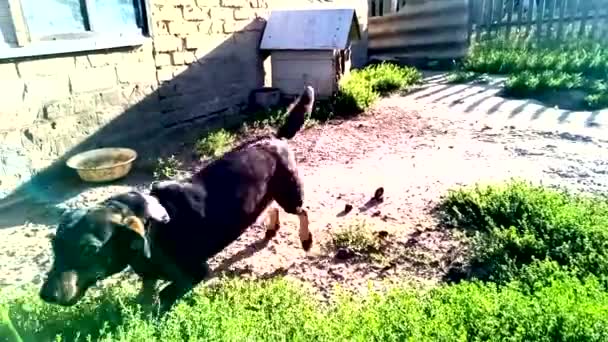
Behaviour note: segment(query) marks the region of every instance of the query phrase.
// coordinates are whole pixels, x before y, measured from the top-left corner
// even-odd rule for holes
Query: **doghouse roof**
[[[360,39],[360,29],[354,9],[314,9],[312,10],[278,10],[272,11],[266,25],[261,42],[260,49],[265,50],[330,50],[347,48],[350,41]]]

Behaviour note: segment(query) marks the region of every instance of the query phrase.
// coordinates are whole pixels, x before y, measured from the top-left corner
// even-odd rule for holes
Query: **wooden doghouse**
[[[301,93],[304,85],[312,85],[315,89],[318,98],[327,98],[337,91],[339,78],[348,73],[351,67],[351,42],[360,39],[360,30],[355,9],[314,9],[312,10],[282,10],[272,11],[265,28],[261,42],[260,49],[269,53],[271,58],[272,86],[280,89],[282,93],[288,96],[293,96]]]

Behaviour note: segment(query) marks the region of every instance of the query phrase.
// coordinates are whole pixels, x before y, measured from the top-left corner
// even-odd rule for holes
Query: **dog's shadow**
[[[360,212],[365,212],[375,207],[376,207],[382,203],[383,203],[383,200],[380,200],[375,198],[371,198],[362,206],[359,209]]]
[[[271,239],[266,238],[262,238],[251,243],[244,248],[228,258],[224,260],[218,265],[213,269],[213,275],[216,276],[227,272],[230,267],[240,261],[251,257],[266,247],[267,247]]]

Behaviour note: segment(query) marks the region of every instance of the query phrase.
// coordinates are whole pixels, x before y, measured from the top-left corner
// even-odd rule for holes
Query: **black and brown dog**
[[[143,280],[141,300],[149,306],[155,297],[157,281],[164,280],[171,282],[159,293],[160,311],[166,311],[180,298],[209,275],[208,260],[238,238],[274,201],[287,212],[299,216],[299,235],[303,249],[308,251],[312,244],[312,235],[308,227],[308,215],[303,206],[303,185],[296,168],[295,156],[287,143],[303,126],[306,114],[312,111],[314,100],[314,89],[308,86],[290,108],[287,120],[274,136],[265,136],[242,144],[211,163],[197,173],[187,182],[165,181],[152,183],[150,195],[134,191],[113,196],[93,208],[76,210],[63,215],[52,242],[54,261],[40,292],[40,297],[46,302],[69,306],[76,304],[94,283],[122,271],[129,265]],[[269,207],[266,239],[272,239],[280,225],[277,207]]]

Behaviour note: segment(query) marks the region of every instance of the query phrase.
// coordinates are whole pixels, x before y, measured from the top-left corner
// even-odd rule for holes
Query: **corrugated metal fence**
[[[368,29],[369,39],[369,46],[368,53],[370,58],[418,58],[441,59],[457,59],[465,56],[468,50],[471,25],[469,21],[470,5],[470,0],[370,0]]]

